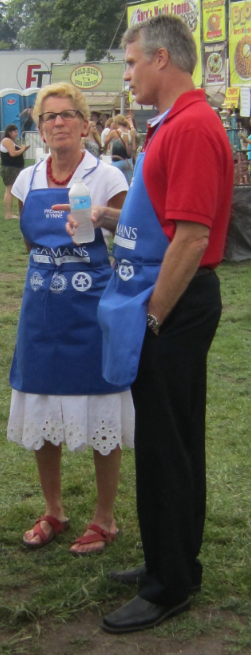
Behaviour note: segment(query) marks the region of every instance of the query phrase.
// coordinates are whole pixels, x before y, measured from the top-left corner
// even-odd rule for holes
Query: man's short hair
[[[133,43],[139,37],[141,41],[142,48],[146,56],[150,58],[157,52],[159,48],[165,48],[167,51],[173,64],[183,71],[192,75],[197,62],[196,45],[192,33],[185,23],[179,18],[175,16],[161,14],[143,22],[138,23],[127,29],[122,38],[121,47],[126,48],[129,43]]]

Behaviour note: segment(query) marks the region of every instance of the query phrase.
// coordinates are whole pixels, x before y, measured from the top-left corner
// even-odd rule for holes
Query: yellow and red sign
[[[247,2],[243,1],[231,3],[230,25],[229,44],[230,70],[230,82],[232,87],[238,85],[250,85],[251,81],[251,1]]]
[[[224,41],[226,38],[226,21],[225,0],[203,0],[202,4],[203,20],[203,37],[204,43],[208,43]]]
[[[188,0],[184,2],[180,2],[180,0],[148,0],[150,1],[137,4],[127,5],[127,18],[128,26],[141,22],[159,14],[165,14],[176,15],[184,21],[192,31],[195,41],[197,50],[198,60],[193,76],[194,85],[198,87],[202,85],[202,72],[201,49],[201,40],[200,36],[201,22],[201,17],[200,0]]]
[[[240,88],[238,87],[228,87],[226,90],[225,100],[225,104],[229,109],[236,108],[238,107],[240,92]]]

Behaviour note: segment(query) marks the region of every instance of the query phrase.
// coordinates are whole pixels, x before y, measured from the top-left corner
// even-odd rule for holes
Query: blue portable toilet
[[[22,103],[23,109],[26,108],[33,107],[35,103],[37,94],[40,89],[35,87],[29,87],[31,88],[24,89],[22,92]]]
[[[35,87],[31,87],[22,91],[22,111],[31,107],[34,107],[36,99],[37,94],[40,89]],[[21,124],[21,131],[23,131],[24,121],[23,119],[25,119],[25,115],[24,113],[21,117],[22,123]],[[28,131],[34,131],[36,128],[34,121]]]
[[[7,125],[13,123],[17,125],[19,136],[21,136],[21,125],[20,114],[22,110],[22,91],[15,89],[8,88],[0,90],[0,105],[1,109],[0,113],[1,119],[1,131],[4,131],[6,129]]]

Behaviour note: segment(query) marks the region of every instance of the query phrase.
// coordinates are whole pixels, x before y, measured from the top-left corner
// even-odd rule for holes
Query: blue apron
[[[101,229],[95,230],[95,241],[89,244],[75,245],[65,229],[66,212],[55,212],[50,209],[53,204],[68,203],[68,188],[32,189],[35,168],[21,216],[21,229],[25,239],[31,245],[31,249],[18,328],[16,346],[10,376],[10,383],[13,388],[23,392],[38,394],[77,395],[84,395],[116,393],[126,387],[114,387],[103,379],[102,372],[102,334],[97,319],[97,309],[99,300],[111,275],[111,268]],[[85,177],[95,170],[95,166]]]
[[[145,153],[139,153],[137,160],[132,183],[122,210],[114,239],[113,255],[115,260],[115,269],[99,304],[98,317],[103,333],[103,374],[106,380],[113,384],[122,385],[130,385],[136,378],[141,351],[146,328],[147,306],[155,285],[163,259],[169,243],[159,222],[145,186],[143,174],[143,166]],[[154,133],[153,138],[165,119],[167,113]]]

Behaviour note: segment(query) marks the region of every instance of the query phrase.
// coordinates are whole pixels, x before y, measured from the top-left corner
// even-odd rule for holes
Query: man
[[[244,140],[247,144],[247,156],[248,160],[251,160],[251,133],[248,137],[244,137]],[[249,124],[251,127],[251,119],[250,117]]]
[[[104,376],[110,381],[131,383],[136,413],[135,451],[136,455],[137,504],[145,561],[140,578],[138,596],[118,610],[103,619],[103,627],[107,632],[121,633],[153,627],[165,619],[189,609],[189,595],[200,588],[202,571],[198,556],[201,547],[205,513],[205,442],[206,359],[221,313],[219,283],[214,269],[222,260],[229,218],[232,192],[233,166],[231,149],[223,126],[206,101],[203,90],[195,90],[192,75],[196,62],[196,48],[191,32],[181,20],[172,16],[159,16],[127,29],[122,43],[126,49],[126,71],[124,76],[139,104],[155,105],[161,114],[152,122],[144,154],[138,156],[134,177],[121,213],[114,241],[115,271],[101,300],[99,313],[104,335]],[[137,571],[111,575],[114,579],[137,581]],[[109,220],[107,210],[94,210],[98,224]]]

